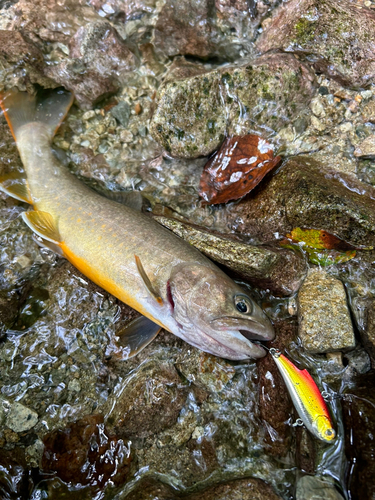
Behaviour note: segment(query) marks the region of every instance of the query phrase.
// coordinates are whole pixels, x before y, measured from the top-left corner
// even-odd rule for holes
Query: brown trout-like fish
[[[0,95],[0,103],[17,145],[27,176],[3,175],[0,179],[0,188],[7,194],[32,205],[33,209],[22,214],[24,221],[43,240],[44,244],[66,258],[83,274],[119,299],[144,315],[131,323],[122,336],[122,343],[128,345],[128,356],[136,354],[154,338],[162,327],[199,349],[224,358],[239,360],[265,356],[265,350],[249,339],[268,340],[275,338],[272,325],[259,307],[240,286],[233,281],[212,262],[192,246],[173,234],[137,209],[103,197],[86,186],[57,161],[51,149],[52,138],[73,102],[73,95],[60,89],[39,102],[27,93],[11,91]]]

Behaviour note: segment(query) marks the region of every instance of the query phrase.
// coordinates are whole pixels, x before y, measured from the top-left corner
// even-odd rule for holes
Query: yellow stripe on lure
[[[323,441],[328,442],[332,442],[336,435],[327,406],[315,382],[306,369],[300,370],[277,349],[271,348],[270,352],[279,370],[286,385],[294,405],[302,421],[306,427],[314,436]]]

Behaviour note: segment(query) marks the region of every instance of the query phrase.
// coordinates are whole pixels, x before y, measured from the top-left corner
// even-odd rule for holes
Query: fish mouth
[[[253,358],[260,358],[266,355],[266,351],[260,344],[251,342],[252,340],[257,341],[267,341],[271,340],[275,337],[275,333],[269,320],[265,316],[259,320],[252,320],[249,318],[243,319],[228,316],[224,317],[216,318],[210,321],[210,325],[216,332],[225,333],[227,347],[235,348],[235,344],[240,345],[248,352],[248,357]]]
[[[223,317],[213,319],[210,323],[213,328],[220,330],[237,330],[242,335],[249,340],[268,341],[275,339],[275,333],[271,323],[266,316],[259,319],[250,319],[252,318],[241,319],[230,316],[225,316]]]

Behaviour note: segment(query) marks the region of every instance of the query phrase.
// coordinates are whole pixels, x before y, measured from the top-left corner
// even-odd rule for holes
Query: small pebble
[[[135,113],[138,115],[142,112],[142,105],[141,107],[140,103],[137,103],[134,108]]]
[[[12,430],[17,433],[23,432],[29,430],[37,424],[38,420],[38,414],[34,411],[27,407],[17,402],[12,404],[6,420],[6,426]]]

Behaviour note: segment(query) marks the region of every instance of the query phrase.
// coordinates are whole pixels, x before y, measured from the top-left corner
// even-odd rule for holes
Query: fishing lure
[[[301,421],[314,436],[323,441],[330,443],[335,439],[336,435],[330,415],[326,404],[315,382],[306,369],[300,370],[277,349],[271,348],[269,351],[273,358],[282,376]]]

